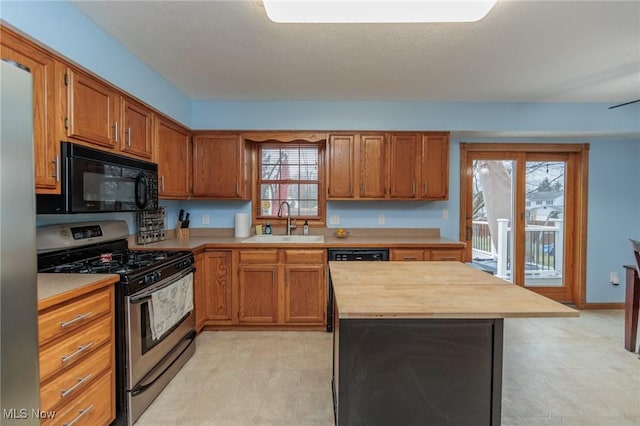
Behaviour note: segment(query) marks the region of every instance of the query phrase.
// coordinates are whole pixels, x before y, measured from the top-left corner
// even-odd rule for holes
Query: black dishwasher
[[[369,249],[345,248],[343,249],[328,249],[328,257],[329,261],[389,261],[389,249]],[[330,332],[333,330],[333,291],[330,273],[329,274],[328,292],[327,303],[327,331]]]

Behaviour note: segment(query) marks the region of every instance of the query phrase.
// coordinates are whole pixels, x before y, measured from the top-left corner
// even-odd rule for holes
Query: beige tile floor
[[[331,370],[331,334],[319,332],[204,332],[198,337],[196,353],[135,425],[299,426],[333,425],[330,384]],[[503,426],[615,426],[640,425],[640,359],[623,348],[623,311],[583,311],[580,318],[505,319],[502,421]]]

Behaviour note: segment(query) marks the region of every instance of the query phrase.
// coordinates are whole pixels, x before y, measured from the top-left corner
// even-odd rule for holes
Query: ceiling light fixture
[[[270,20],[279,23],[414,23],[437,22],[473,22],[482,19],[492,8],[498,0],[400,0],[394,1],[382,0],[263,0],[266,12]]]

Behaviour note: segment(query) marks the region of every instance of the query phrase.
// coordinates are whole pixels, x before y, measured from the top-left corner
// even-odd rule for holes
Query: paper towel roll
[[[249,237],[250,232],[249,217],[248,213],[237,213],[235,216],[235,238],[244,238]]]

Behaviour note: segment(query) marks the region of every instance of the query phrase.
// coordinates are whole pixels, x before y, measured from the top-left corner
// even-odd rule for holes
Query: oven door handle
[[[182,271],[178,274],[172,275],[161,281],[149,288],[144,289],[140,292],[130,296],[130,303],[138,304],[150,299],[152,293],[156,292],[171,285],[181,279],[194,272],[196,267],[192,266],[187,269]]]
[[[149,388],[153,386],[155,382],[159,379],[173,366],[175,362],[179,360],[184,352],[189,348],[195,339],[196,335],[195,330],[190,331],[177,346],[184,342],[188,342],[180,352],[162,371],[162,372],[155,377],[152,381],[148,383],[144,383],[145,378],[144,377],[138,385],[137,385],[130,391],[132,396],[135,396],[145,392]],[[161,360],[159,364],[161,364],[166,361],[169,356],[173,356],[173,353],[169,353]],[[150,374],[154,371],[152,370],[149,374]]]

